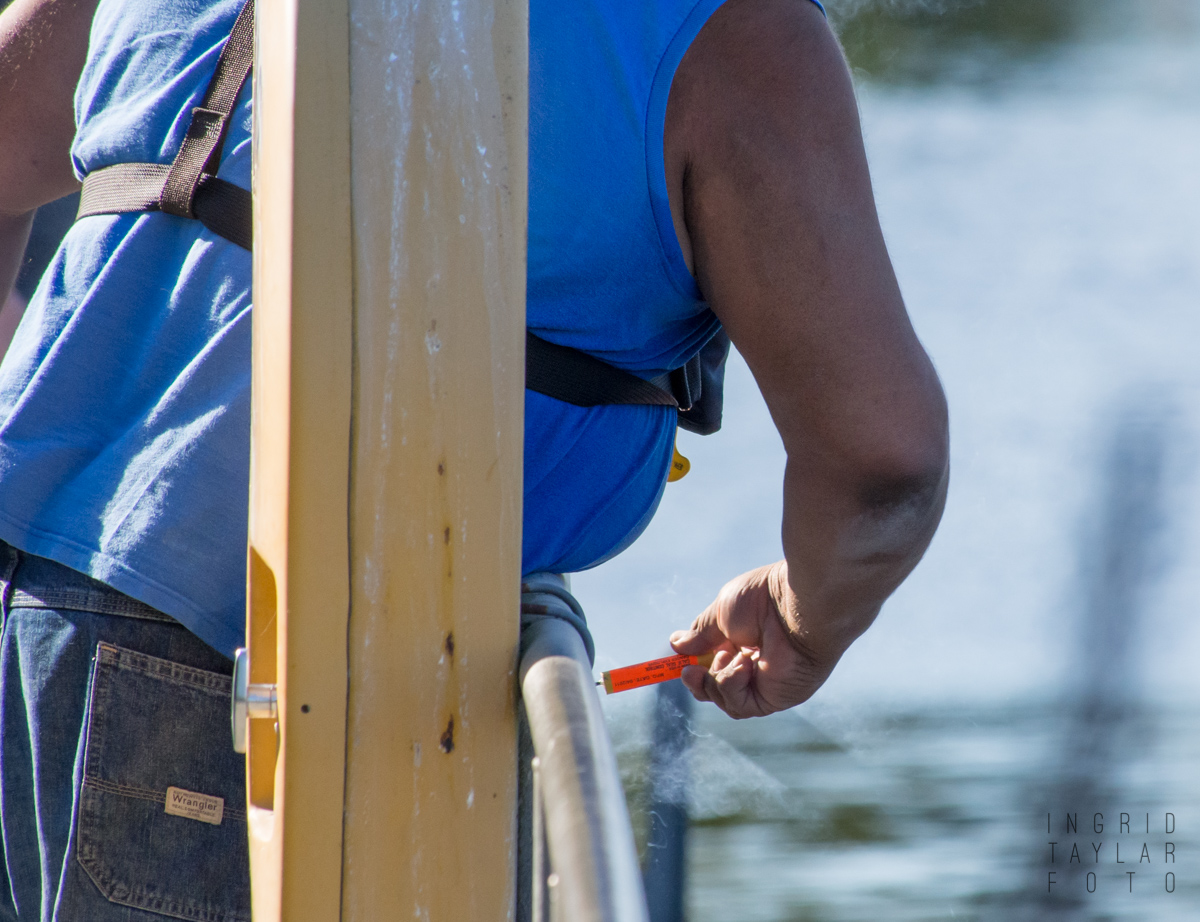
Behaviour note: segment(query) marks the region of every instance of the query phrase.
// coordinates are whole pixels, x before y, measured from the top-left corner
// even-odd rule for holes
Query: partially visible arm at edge
[[[19,215],[9,215],[0,213],[0,305],[5,305],[18,275],[32,225],[34,211]]]
[[[71,166],[70,147],[75,133],[74,94],[86,58],[90,28],[97,0],[16,0],[0,14],[0,125],[4,126],[0,134],[0,215],[21,216],[80,187]]]
[[[948,479],[947,406],[936,374],[908,319],[879,226],[849,73],[835,39],[814,7],[785,0],[729,0],[706,25],[679,67],[668,108],[668,186],[676,173],[684,251],[693,257],[699,285],[753,372],[786,447],[783,540],[792,599],[781,613],[806,653],[831,664],[871,623],[883,602],[919,561],[940,520]]]

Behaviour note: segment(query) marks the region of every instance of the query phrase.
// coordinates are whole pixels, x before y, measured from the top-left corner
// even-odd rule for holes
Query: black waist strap
[[[678,407],[679,401],[658,383],[644,380],[628,372],[610,365],[582,351],[547,342],[527,330],[526,353],[526,388],[578,406],[586,407],[619,404],[656,405]]]
[[[161,199],[171,167],[159,164],[135,164],[115,165],[95,171],[86,177],[83,185],[77,219],[92,215],[156,211],[162,210]],[[208,173],[201,173],[196,180],[196,186],[191,196],[192,216],[213,232],[247,250],[252,249],[252,199],[249,191]]]

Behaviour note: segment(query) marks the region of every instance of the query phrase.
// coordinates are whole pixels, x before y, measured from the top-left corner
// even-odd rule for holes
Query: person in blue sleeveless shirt
[[[849,74],[816,0],[658,0],[637,4],[531,2],[528,320],[532,332],[647,378],[680,366],[723,325],[753,371],[786,446],[784,559],[736,578],[673,644],[682,653],[716,652],[712,667],[685,670],[687,687],[736,718],[768,713],[807,700],[924,552],[942,513],[948,473],[945,402],[935,374],[907,319],[876,218]],[[179,915],[181,906],[232,919],[249,918],[241,766],[227,744],[228,656],[243,637],[249,370],[249,255],[194,221],[154,213],[84,217],[71,229],[33,297],[0,371],[0,809],[7,888],[0,888],[0,918],[90,920]],[[76,189],[83,175],[115,163],[171,162],[241,4],[236,0],[171,5],[160,0],[18,0],[0,18],[0,297],[8,293],[34,207]],[[650,406],[578,407],[527,391],[523,570],[567,572],[592,566],[628,546],[646,525],[662,493],[674,438],[675,410]],[[229,820],[217,826],[169,816],[165,779],[191,777],[191,790],[222,799]],[[218,170],[221,178],[248,188],[251,100],[243,90]],[[131,779],[116,791],[105,772]]]

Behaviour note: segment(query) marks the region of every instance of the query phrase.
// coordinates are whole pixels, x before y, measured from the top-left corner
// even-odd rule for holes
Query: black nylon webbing
[[[253,64],[254,12],[254,0],[246,0],[236,19],[229,38],[222,50],[215,72],[200,107],[230,115]]]
[[[620,404],[654,405],[678,407],[676,399],[667,391],[626,371],[617,368],[581,351],[551,343],[527,331],[526,356],[526,388],[574,405],[585,407]]]
[[[162,188],[170,169],[169,165],[134,163],[116,165],[91,172],[84,180],[77,219],[90,215],[134,212],[157,210]]]
[[[211,231],[247,250],[252,250],[252,197],[249,191],[205,172],[201,177],[194,203],[194,211],[197,219]]]
[[[170,166],[157,164],[119,164],[96,171],[86,176],[76,219],[94,215],[155,211],[159,210],[159,198]],[[248,250],[252,249],[252,198],[249,191],[205,172],[200,178],[193,206],[195,218],[214,233]]]
[[[254,0],[246,0],[226,41],[200,106],[194,108],[186,136],[172,164],[119,164],[94,171],[85,177],[77,217],[161,210],[177,216],[196,219],[213,232],[248,250],[252,247],[251,193],[215,176],[233,108],[251,69],[253,57]]]
[[[229,37],[222,48],[214,74],[209,84],[202,104],[194,109],[188,131],[172,164],[160,197],[160,209],[166,213],[189,218],[196,217],[193,206],[202,173],[216,173],[229,120],[238,95],[251,69],[253,61],[253,0],[245,0]]]

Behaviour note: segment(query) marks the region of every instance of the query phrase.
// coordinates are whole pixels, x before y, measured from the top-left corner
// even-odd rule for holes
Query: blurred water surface
[[[1200,710],[1200,544],[1196,438],[1200,422],[1200,5],[1191,0],[994,0],[990,2],[833,0],[829,9],[856,72],[864,129],[883,226],[911,315],[947,389],[952,421],[952,486],[944,522],[925,560],[810,703],[767,720],[735,724],[702,707],[696,721],[690,892],[692,920],[1200,919],[1200,791],[1197,787]],[[664,651],[668,632],[691,621],[729,577],[778,557],[782,448],[743,362],[733,360],[723,433],[710,439],[680,437],[693,473],[670,488],[655,522],[629,553],[573,581],[594,626],[601,669],[645,659]],[[636,692],[605,702],[636,813],[644,784],[647,694]],[[1101,850],[1095,894],[1086,894],[1086,868],[1049,862],[1050,840]],[[1108,835],[1062,831],[1071,812],[1109,816]],[[1151,832],[1112,833],[1121,812],[1153,820]],[[1166,894],[1165,840],[1175,846],[1175,893]],[[1167,811],[1177,818],[1174,834],[1161,831]],[[1137,861],[1144,842],[1153,860]]]
[[[1047,803],[1056,765],[1051,758],[1071,725],[1060,709],[1031,701],[1005,705],[857,711],[848,724],[819,728],[794,711],[749,724],[718,720],[711,713],[695,722],[689,891],[690,919],[701,922],[736,919],[748,922],[968,919],[988,920],[1109,919],[1171,922],[1196,919],[1199,900],[1194,768],[1200,758],[1200,723],[1195,709],[1159,709],[1137,716],[1139,744],[1122,760],[1111,787],[1095,799],[1069,805]],[[615,708],[618,752],[635,809],[641,805],[645,743],[639,709],[625,702]],[[1058,902],[1044,902],[1049,870],[1057,871]],[[1077,815],[1077,834],[1063,833],[1066,809]],[[1166,842],[1172,842],[1178,862],[1164,865]],[[1175,814],[1175,832],[1166,835],[1166,811]],[[1175,893],[1166,893],[1166,872],[1175,873]],[[1078,844],[1082,863],[1070,863],[1071,845]],[[1095,872],[1094,894],[1087,894],[1086,872]],[[1056,862],[1051,865],[1048,841],[1056,841]],[[1096,812],[1107,834],[1093,832]],[[1046,832],[1046,810],[1052,810],[1052,835]],[[1129,814],[1129,827],[1122,832],[1119,814]],[[1151,860],[1138,863],[1144,844]],[[1080,897],[1078,908],[1061,897]],[[1132,893],[1126,871],[1135,870]]]

